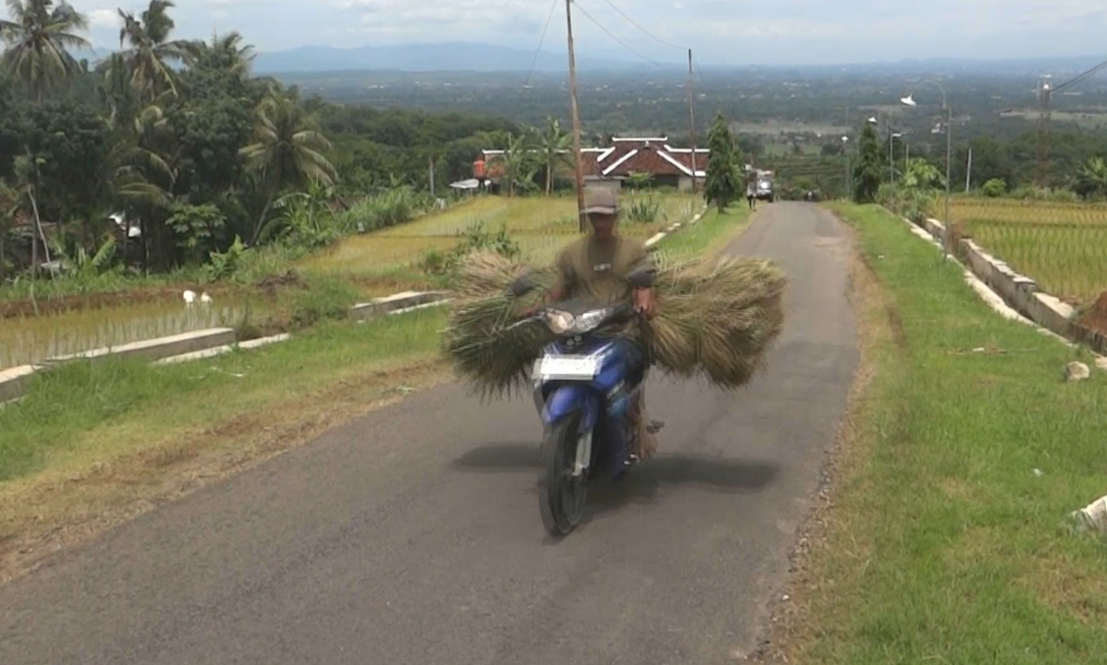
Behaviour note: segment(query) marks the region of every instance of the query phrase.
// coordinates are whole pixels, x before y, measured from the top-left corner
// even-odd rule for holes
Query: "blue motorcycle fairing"
[[[544,425],[548,426],[578,410],[582,412],[580,427],[581,433],[594,429],[599,419],[600,395],[587,384],[566,382],[557,386],[547,398],[541,412],[541,417]]]
[[[601,358],[600,371],[592,381],[575,381],[555,380],[538,383],[535,387],[534,398],[543,423],[547,427],[579,410],[581,414],[579,434],[592,430],[596,446],[593,452],[593,462],[600,468],[611,469],[617,478],[625,469],[624,464],[628,455],[625,424],[626,409],[630,396],[639,386],[627,384],[629,365],[634,350],[627,341],[598,338],[584,340],[572,347],[565,341],[554,342],[544,349],[544,355],[578,354],[585,355],[596,355]]]
[[[582,382],[575,382],[583,385],[587,385],[606,394],[617,386],[625,378],[627,353],[620,341],[608,339],[584,340],[581,345],[570,350],[565,342],[554,342],[544,349],[544,355],[595,355],[601,358],[600,370],[594,379],[586,384]],[[550,384],[559,384],[562,382],[550,382]]]

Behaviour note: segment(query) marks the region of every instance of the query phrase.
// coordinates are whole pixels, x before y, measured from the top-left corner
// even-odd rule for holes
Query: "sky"
[[[934,57],[989,58],[1027,58],[1057,56],[1107,56],[1107,3],[1103,0],[930,0],[926,2],[897,2],[889,0],[574,0],[574,30],[578,53],[643,61],[679,62],[687,56],[682,49],[692,47],[699,63],[727,65],[764,64],[832,64]],[[450,41],[488,43],[534,50],[547,18],[554,9],[543,49],[565,52],[564,0],[179,0],[173,12],[179,38],[208,38],[214,32],[238,31],[260,51],[275,51],[306,45],[345,47]],[[118,6],[138,14],[145,4],[135,0],[69,0],[91,20],[90,41],[101,49],[118,45]]]

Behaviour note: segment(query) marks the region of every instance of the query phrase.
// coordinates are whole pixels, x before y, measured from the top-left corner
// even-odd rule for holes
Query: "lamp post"
[[[845,185],[846,200],[848,201],[852,200],[852,174],[850,166],[849,145],[848,147],[849,137],[844,135],[841,138],[844,157],[845,155],[845,177],[844,181]]]
[[[916,83],[906,97],[901,98],[901,103],[911,107],[918,107],[913,97],[915,90],[924,85],[934,85],[941,91],[943,107],[946,113],[946,135],[947,139],[946,154],[945,183],[944,224],[950,224],[950,183],[952,116],[946,91],[943,85],[934,79],[928,79]]]

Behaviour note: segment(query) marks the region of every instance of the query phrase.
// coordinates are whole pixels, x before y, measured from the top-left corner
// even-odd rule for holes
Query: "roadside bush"
[[[1064,188],[1043,188],[1030,185],[1023,185],[1012,191],[1009,195],[1013,198],[1024,200],[1066,202],[1079,202],[1080,198],[1075,192]]]
[[[982,193],[985,197],[994,198],[1002,197],[1007,191],[1007,184],[1005,180],[1001,178],[993,178],[984,183],[981,189]]]
[[[505,225],[501,225],[500,229],[494,233],[488,231],[480,220],[471,224],[460,235],[462,241],[448,253],[444,253],[439,250],[427,250],[420,261],[420,267],[425,274],[443,279],[451,275],[463,258],[473,252],[480,250],[491,251],[508,258],[518,257],[522,252],[520,245],[510,237]]]
[[[295,328],[306,328],[325,320],[341,320],[350,316],[350,308],[357,303],[359,296],[358,292],[352,284],[336,278],[312,277],[308,282],[306,289],[296,291],[292,296],[289,314],[291,325]]]
[[[344,233],[365,233],[397,225],[411,220],[424,210],[432,206],[434,202],[429,195],[418,193],[407,186],[401,186],[362,200],[346,211],[337,215],[337,226]]]
[[[632,198],[625,214],[626,219],[634,223],[648,224],[659,221],[662,207],[661,203],[652,196],[636,196]]]

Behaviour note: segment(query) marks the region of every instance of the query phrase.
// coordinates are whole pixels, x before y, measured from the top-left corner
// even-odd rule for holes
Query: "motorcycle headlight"
[[[572,327],[572,332],[579,333],[586,333],[591,331],[598,327],[609,315],[612,309],[609,308],[605,309],[590,311],[578,317]]]
[[[552,310],[547,313],[547,324],[552,332],[559,335],[568,332],[573,328],[575,321],[574,317],[570,313],[558,310]]]

